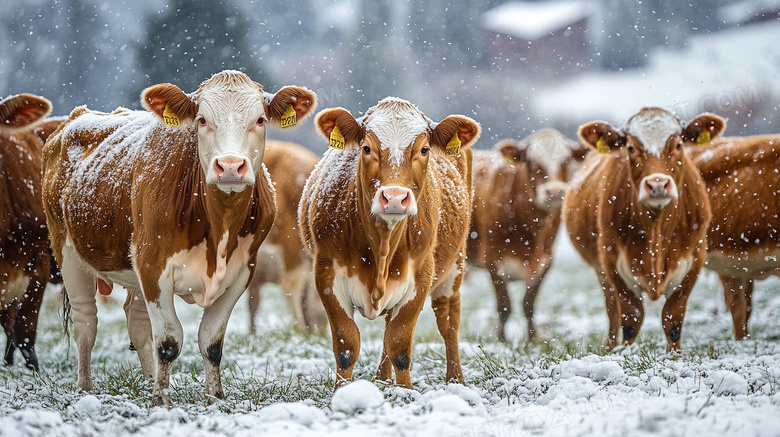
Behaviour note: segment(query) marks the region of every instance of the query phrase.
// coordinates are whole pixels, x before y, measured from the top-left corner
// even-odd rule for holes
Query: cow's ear
[[[625,137],[617,130],[608,123],[601,121],[594,121],[580,126],[578,134],[582,142],[586,145],[599,151],[599,153],[608,153],[617,149],[625,145],[626,141]]]
[[[344,149],[346,145],[359,143],[363,139],[364,133],[363,129],[357,121],[346,109],[340,108],[331,108],[320,111],[315,118],[315,124],[318,130],[329,142],[330,148]],[[338,131],[334,132],[336,127],[338,127]]]
[[[151,86],[143,91],[141,97],[141,101],[144,108],[154,113],[163,120],[166,125],[178,127],[181,122],[194,120],[197,114],[198,106],[191,98],[175,85],[166,83]]]
[[[266,94],[266,98],[267,112],[273,125],[284,128],[295,126],[299,122],[312,114],[317,104],[317,99],[315,93],[305,88],[294,86],[285,86],[273,95]]]
[[[694,142],[700,145],[709,144],[710,141],[718,136],[725,130],[726,122],[723,118],[717,115],[709,113],[703,113],[690,121],[683,131],[683,138],[685,141]]]
[[[505,162],[512,165],[516,162],[523,161],[526,157],[525,148],[517,141],[513,139],[505,139],[498,142],[495,147],[504,158]]]
[[[13,96],[0,101],[0,122],[3,126],[12,127],[21,127],[29,125],[38,121],[50,113],[51,109],[51,104],[47,99],[31,94],[25,93]]]
[[[435,147],[441,148],[441,150],[446,150],[456,136],[460,143],[460,147],[469,147],[475,143],[481,132],[480,124],[468,117],[460,115],[450,115],[436,125],[431,134],[430,144]]]
[[[578,141],[570,140],[569,147],[571,151],[572,157],[576,162],[583,162],[592,149]]]

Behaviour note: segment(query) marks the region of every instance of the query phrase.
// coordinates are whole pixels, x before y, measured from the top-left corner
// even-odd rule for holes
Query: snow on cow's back
[[[130,110],[121,108],[109,113],[88,110],[85,106],[74,109],[69,120],[65,122],[59,135],[61,139],[58,143],[67,149],[63,151],[67,159],[71,175],[68,179],[70,187],[68,191],[76,208],[82,203],[84,208],[91,208],[94,197],[98,190],[109,190],[126,195],[130,193],[132,181],[133,167],[142,162],[146,165],[164,166],[180,150],[188,144],[196,144],[195,129],[170,128],[164,125],[161,119],[151,112]]]

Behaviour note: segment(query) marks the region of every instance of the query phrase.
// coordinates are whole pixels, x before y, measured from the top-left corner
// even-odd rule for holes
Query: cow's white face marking
[[[259,86],[247,77],[236,74],[229,81],[208,83],[199,90],[197,100],[199,111],[195,121],[198,131],[198,152],[207,183],[215,184],[225,192],[241,191],[248,186],[254,185],[256,172],[260,169],[265,147],[265,127],[267,120],[264,107],[265,97]],[[220,167],[225,172],[220,174]]]
[[[366,130],[374,133],[381,144],[381,148],[389,151],[388,163],[394,167],[399,167],[406,157],[406,152],[420,134],[427,132],[430,127],[431,120],[424,116],[416,106],[405,100],[389,97],[382,100],[363,117],[358,122],[364,125]]]
[[[679,119],[672,114],[664,110],[656,108],[652,108],[643,110],[629,120],[626,126],[626,132],[641,142],[645,150],[652,155],[659,156],[664,149],[668,140],[672,135],[681,133],[682,127]]]

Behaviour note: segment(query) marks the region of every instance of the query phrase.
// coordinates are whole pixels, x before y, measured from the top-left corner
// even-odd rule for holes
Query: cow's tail
[[[64,287],[63,287],[61,291],[62,307],[61,317],[65,336],[68,341],[68,347],[70,347],[70,328],[72,324],[71,313],[71,307],[68,295]]]

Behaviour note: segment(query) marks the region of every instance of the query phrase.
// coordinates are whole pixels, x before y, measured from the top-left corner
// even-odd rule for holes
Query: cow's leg
[[[750,301],[748,296],[752,294],[753,282],[752,280],[719,275],[722,284],[724,288],[724,295],[727,306],[732,316],[734,333],[736,340],[743,340],[748,334],[748,324]]]
[[[306,330],[306,322],[304,314],[303,304],[305,288],[305,273],[301,264],[296,267],[283,272],[280,284],[297,327],[302,330]]]
[[[226,328],[231,314],[236,303],[243,292],[243,288],[237,288],[233,290],[229,290],[210,306],[205,308],[199,328],[198,338],[199,348],[205,364],[206,394],[209,401],[215,399],[225,399],[221,378],[220,368]]]
[[[313,278],[310,271],[306,275],[306,282],[302,306],[305,320],[305,325],[308,331],[322,336],[326,335],[328,323],[327,315],[313,283]]]
[[[180,354],[183,337],[183,331],[182,326],[176,314],[173,298],[173,293],[169,290],[160,290],[157,281],[153,279],[142,278],[142,284],[144,297],[147,302],[147,308],[151,324],[156,355],[155,384],[153,395],[153,406],[170,406],[170,397],[169,390],[171,365]],[[151,301],[150,296],[157,297]]]
[[[16,348],[14,340],[15,336],[13,332],[14,328],[16,308],[16,304],[3,306],[0,302],[0,318],[7,340],[4,356],[4,361],[6,365],[12,365],[14,361],[14,353]]]
[[[20,349],[22,355],[25,360],[26,367],[35,371],[39,370],[39,364],[35,348],[35,344],[40,307],[42,303],[46,282],[46,277],[48,277],[49,267],[47,254],[44,263],[38,265],[38,277],[33,279],[30,283],[18,309],[15,319],[14,333],[16,346]]]
[[[375,379],[387,383],[392,383],[393,379],[392,378],[392,364],[386,348],[387,344],[383,344],[380,361],[377,374]],[[385,331],[387,333],[390,320],[391,320],[392,311],[385,316]]]
[[[498,266],[494,265],[489,268],[489,269],[496,296],[496,302],[499,321],[497,333],[498,339],[503,342],[506,342],[505,329],[505,325],[511,313],[512,308],[507,286],[506,279],[503,273],[499,271]]]
[[[463,385],[464,381],[459,354],[459,332],[461,303],[460,294],[460,288],[463,278],[463,270],[456,267],[454,272],[455,276],[453,281],[445,281],[437,286],[431,293],[432,305],[436,318],[438,330],[444,339],[447,363],[446,382],[455,381]]]
[[[351,307],[349,313],[342,307],[335,295],[333,289],[334,272],[331,260],[317,256],[314,267],[316,288],[328,316],[331,329],[333,349],[337,367],[337,374],[336,387],[341,386],[346,381],[351,380],[353,369],[358,357],[360,349],[360,334],[357,326],[352,317]]]
[[[255,335],[256,331],[255,319],[259,308],[261,296],[260,290],[266,282],[254,280],[251,281],[247,290],[248,298],[249,320],[249,331],[251,335]]]
[[[95,343],[97,328],[96,279],[87,266],[83,265],[75,251],[71,246],[65,244],[62,248],[62,262],[60,266],[65,290],[71,309],[70,313],[74,329],[74,336],[77,347],[78,359],[78,370],[77,387],[86,391],[93,391],[93,386],[90,363],[91,359],[91,352]]]
[[[644,308],[642,300],[636,293],[623,287],[616,286],[620,300],[621,316],[621,320],[623,335],[623,344],[629,345],[634,343],[639,333],[644,317]]]
[[[701,265],[692,268],[675,291],[668,296],[662,311],[662,326],[667,338],[668,350],[681,351],[681,335],[688,298],[697,278]]]
[[[547,271],[547,267],[543,267],[542,271],[538,272],[536,276],[526,283],[526,291],[523,302],[523,307],[527,323],[527,332],[529,341],[533,341],[536,340],[537,336],[534,320],[534,314],[535,302],[539,289]],[[545,265],[549,266],[549,263]]]
[[[384,336],[384,349],[395,371],[396,384],[410,389],[412,388],[410,374],[413,343],[413,335],[417,320],[427,296],[427,287],[418,284],[415,288],[415,296],[397,310],[394,309],[389,321],[386,325]]]
[[[597,266],[596,270],[598,278],[604,294],[606,311],[608,318],[608,335],[606,349],[611,350],[617,345],[618,333],[621,323],[621,313],[620,300],[618,299],[617,292],[615,288],[601,268]]]
[[[127,298],[124,305],[124,310],[126,315],[128,332],[132,348],[136,350],[141,364],[142,372],[145,378],[150,380],[154,378],[155,366],[154,358],[152,329],[145,301],[142,293],[140,289],[128,289]]]

